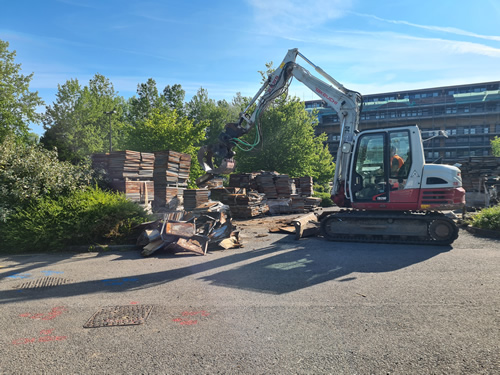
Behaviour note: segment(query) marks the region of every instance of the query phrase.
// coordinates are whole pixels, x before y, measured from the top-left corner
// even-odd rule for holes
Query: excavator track
[[[397,243],[427,245],[450,245],[458,236],[458,228],[453,220],[438,212],[380,212],[352,210],[343,210],[330,214],[321,220],[321,232],[326,239],[333,241],[379,243]]]

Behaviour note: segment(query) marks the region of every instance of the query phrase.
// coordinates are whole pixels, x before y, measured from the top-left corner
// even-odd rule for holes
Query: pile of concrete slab
[[[191,155],[173,151],[161,151],[148,153],[126,150],[107,153],[92,154],[93,169],[104,171],[108,179],[111,188],[124,193],[128,199],[138,202],[148,203],[152,201],[155,208],[165,207],[170,208],[177,207],[182,200],[183,193],[186,188],[190,173]]]
[[[266,212],[273,214],[284,214],[309,212],[319,207],[322,199],[313,197],[313,180],[311,176],[296,178],[291,178],[285,174],[280,174],[276,172],[267,172],[263,171],[258,173],[232,174],[229,180],[229,187],[235,189],[246,189],[247,192],[253,191],[262,194],[262,201],[258,203],[260,208],[261,202],[265,202],[267,208]],[[238,199],[239,203],[237,209],[238,217],[253,217],[262,213],[254,208],[256,205],[254,201],[247,199],[248,203],[240,196],[230,196],[224,199],[235,200]],[[238,194],[248,195],[245,191]],[[232,211],[234,205],[230,205]],[[228,204],[227,200],[223,202]],[[246,210],[243,208],[247,206]]]
[[[500,177],[500,157],[488,156],[481,157],[471,157],[458,160],[458,161],[462,175],[462,181],[464,189],[468,192],[480,192],[484,191],[485,183],[490,179],[494,179]]]
[[[127,150],[123,151],[118,151],[110,153],[100,153],[92,155],[92,164],[94,169],[102,171],[106,173],[111,188],[124,193],[128,199],[139,202],[154,199],[154,186],[152,181],[154,164],[154,154]]]
[[[488,207],[497,204],[500,200],[500,157],[488,156],[478,156],[458,160],[459,167],[461,171],[463,186],[466,192],[466,204],[467,208],[475,208]]]

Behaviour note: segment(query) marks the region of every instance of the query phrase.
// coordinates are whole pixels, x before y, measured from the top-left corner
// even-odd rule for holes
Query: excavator
[[[442,211],[449,210],[462,210],[465,206],[465,191],[462,186],[461,172],[457,167],[448,165],[426,164],[421,133],[417,125],[373,129],[359,131],[359,119],[363,104],[362,95],[345,87],[295,49],[289,49],[280,66],[272,72],[244,110],[236,123],[228,123],[215,144],[202,146],[198,154],[198,160],[206,174],[197,180],[199,187],[218,174],[229,174],[235,170],[234,147],[243,141],[239,139],[255,127],[257,136],[260,132],[260,116],[274,99],[286,91],[291,80],[295,78],[309,88],[337,113],[340,121],[340,142],[336,158],[336,166],[331,193],[333,202],[341,209],[322,217],[320,225],[323,236],[328,240],[339,241],[450,245],[458,236],[458,226]],[[328,82],[317,77],[296,62],[298,55]],[[255,110],[249,111],[256,102]]]

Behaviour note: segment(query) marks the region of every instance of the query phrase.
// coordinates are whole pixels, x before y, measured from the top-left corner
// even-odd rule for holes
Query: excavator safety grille
[[[451,204],[453,203],[453,191],[447,190],[424,190],[422,193],[421,203],[424,204],[436,205]]]

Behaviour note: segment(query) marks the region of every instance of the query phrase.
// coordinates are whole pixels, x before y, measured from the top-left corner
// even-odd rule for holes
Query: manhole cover
[[[86,328],[92,328],[103,327],[118,326],[135,325],[142,324],[145,322],[153,308],[151,305],[129,305],[125,306],[113,306],[101,308],[91,317],[83,327]]]
[[[40,289],[52,287],[67,284],[72,281],[67,279],[56,277],[44,277],[38,279],[29,281],[14,287],[16,289]]]

